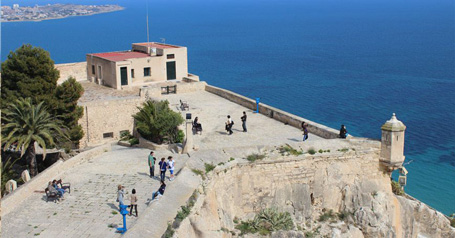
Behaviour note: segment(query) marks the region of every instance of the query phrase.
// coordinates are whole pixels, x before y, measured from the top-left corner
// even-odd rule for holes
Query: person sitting
[[[64,183],[68,185],[63,185],[62,179],[58,179],[60,180],[57,180],[57,185],[59,185],[61,189],[63,189],[65,192],[67,188],[70,192],[70,184],[68,183]]]
[[[57,190],[60,197],[63,198],[65,191],[64,189],[59,187],[57,181],[58,180],[53,180],[52,182],[52,186]]]
[[[159,189],[155,192],[153,192],[152,196],[152,200],[153,200],[158,197],[159,198],[158,196],[160,196],[164,195],[165,190],[166,186],[166,185],[163,180],[161,180],[161,184]]]
[[[199,131],[201,131],[202,134],[202,126],[198,121],[198,117],[195,117],[194,121],[193,122],[193,130],[197,133]]]
[[[59,202],[61,198],[62,199],[64,198],[62,197],[63,195],[57,190],[53,184],[53,182],[51,181],[49,181],[47,189],[48,189],[49,193],[52,193],[57,194]]]
[[[345,126],[343,125],[342,124],[340,130],[339,134],[340,138],[347,138],[347,131]]]

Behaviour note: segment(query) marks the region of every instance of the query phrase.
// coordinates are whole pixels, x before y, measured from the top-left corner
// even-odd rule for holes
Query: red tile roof
[[[150,43],[134,43],[133,45],[136,45],[147,46],[147,44],[148,44],[149,47],[153,47],[162,49],[169,48],[179,48],[179,46],[170,45],[166,44],[157,43],[153,42],[148,42]]]
[[[97,53],[91,54],[91,55],[102,58],[112,61],[123,61],[128,59],[137,58],[144,58],[149,57],[149,55],[145,53],[139,52],[123,51],[125,52],[113,52],[101,53]]]

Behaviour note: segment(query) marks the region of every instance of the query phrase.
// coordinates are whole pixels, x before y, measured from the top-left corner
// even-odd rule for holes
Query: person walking
[[[306,141],[308,138],[308,130],[307,126],[309,126],[304,122],[302,122],[301,127],[302,125],[303,135],[303,141]]]
[[[243,116],[241,117],[243,132],[247,132],[246,122],[247,118],[246,112],[244,110],[243,112]]]
[[[155,167],[154,169],[156,158],[154,157],[154,153],[155,152],[151,151],[148,157],[148,163],[150,171],[150,177],[153,178],[154,176],[154,171]]]
[[[160,173],[160,180],[163,181],[165,180],[165,175],[168,165],[165,160],[165,158],[162,158],[160,162],[159,161]]]
[[[347,138],[347,131],[345,126],[343,125],[342,124],[340,130],[339,134],[340,138],[345,138],[343,139]]]
[[[120,205],[124,205],[124,194],[125,196],[124,190],[124,186],[123,186],[119,184],[118,187],[117,198],[117,202],[119,202],[119,208],[120,210]]]
[[[227,116],[228,120],[226,122],[226,130],[230,136],[233,133],[232,128],[232,127],[234,123],[230,116],[230,115]]]
[[[170,172],[170,176],[169,181],[175,180],[174,179],[174,171],[175,161],[174,161],[172,156],[169,156],[168,159],[168,167]]]
[[[131,216],[132,215],[133,207],[134,207],[136,215],[134,216],[138,217],[137,206],[137,202],[138,200],[136,194],[136,190],[134,189],[132,189],[132,194],[130,196],[130,200],[131,204],[130,207],[130,211],[129,215]]]

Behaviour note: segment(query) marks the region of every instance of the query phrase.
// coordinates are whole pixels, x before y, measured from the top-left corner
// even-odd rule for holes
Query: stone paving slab
[[[151,193],[159,188],[159,180],[150,178],[147,163],[148,149],[143,149],[114,146],[112,151],[105,153],[99,157],[91,160],[90,162],[79,165],[65,172],[61,177],[64,182],[71,182],[71,194],[66,194],[66,199],[60,203],[46,202],[44,193],[36,193],[23,202],[23,206],[2,218],[3,224],[2,237],[113,237],[118,236],[113,228],[108,228],[109,224],[121,225],[122,217],[118,213],[116,198],[117,184],[125,185],[125,189],[130,195],[132,187],[137,189],[139,217],[146,208],[147,199],[151,198]],[[176,170],[180,170],[187,159],[187,155],[172,154],[168,151],[156,151],[157,157],[166,157],[172,155],[176,162]],[[134,224],[138,218],[127,216],[128,227]],[[129,199],[124,202],[129,205]],[[158,169],[155,167],[157,176]]]

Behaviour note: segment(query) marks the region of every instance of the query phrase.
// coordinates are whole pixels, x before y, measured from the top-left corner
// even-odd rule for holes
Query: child
[[[161,184],[159,189],[157,190],[159,191],[154,192],[152,195],[152,199],[153,201],[156,197],[161,196],[163,195],[166,187],[166,183],[165,185],[164,180],[161,180]]]
[[[175,161],[173,161],[173,157],[171,156],[169,156],[168,159],[168,167],[170,172],[170,176],[169,181],[172,181],[174,178],[174,171]]]
[[[138,217],[137,207],[137,203],[136,190],[134,189],[132,189],[132,194],[130,196],[130,201],[131,203],[130,208],[130,212],[129,214],[131,217],[133,208],[134,206],[136,214],[135,216]]]

